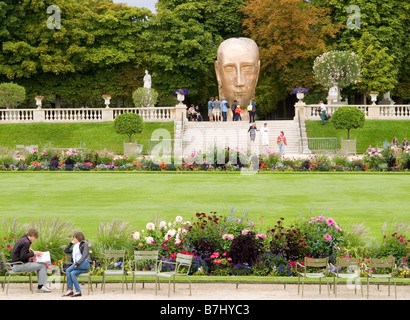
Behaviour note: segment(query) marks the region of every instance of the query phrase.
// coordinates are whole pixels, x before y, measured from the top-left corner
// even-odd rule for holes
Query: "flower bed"
[[[367,241],[362,227],[358,226],[345,230],[333,219],[322,214],[299,218],[294,224],[286,225],[283,218],[279,219],[274,226],[265,226],[262,220],[252,221],[245,215],[238,217],[234,215],[223,216],[213,212],[209,214],[197,213],[186,221],[180,215],[171,221],[160,220],[147,223],[145,229],[137,231],[126,222],[115,220],[109,223],[102,223],[98,229],[97,240],[90,242],[90,254],[96,265],[93,274],[100,275],[104,249],[125,249],[129,260],[133,259],[134,250],[156,250],[163,261],[174,262],[177,252],[193,255],[192,273],[198,275],[221,275],[294,276],[297,262],[303,264],[304,257],[328,257],[332,263],[338,257],[362,258],[364,263],[369,258],[394,258],[398,268],[398,276],[404,277],[409,275],[408,223],[398,223],[389,227],[385,225],[381,241]],[[39,239],[33,245],[39,251],[52,251],[53,264],[62,265],[64,254],[60,246],[72,237],[73,227],[69,224],[42,221],[42,232]],[[24,226],[19,226],[16,218],[8,224],[3,221],[4,228],[0,230],[1,239],[0,248],[10,259],[15,240],[24,233]],[[60,229],[58,239],[44,238],[43,234],[53,234],[53,228]],[[164,263],[164,268],[172,268],[171,264]],[[14,234],[10,233],[8,226],[13,226]],[[126,263],[126,269],[132,268],[131,264]]]
[[[280,172],[286,171],[307,172],[316,172],[320,171],[329,172],[364,171],[408,171],[410,167],[410,147],[398,148],[374,148],[370,146],[362,158],[349,159],[344,156],[311,155],[306,158],[283,158],[278,154],[269,152],[258,156],[253,156],[246,151],[226,148],[221,150],[216,149],[205,152],[194,152],[190,155],[185,157],[178,163],[169,163],[162,161],[155,162],[150,156],[135,157],[117,156],[107,151],[101,152],[73,149],[62,151],[45,150],[40,151],[35,149],[23,158],[13,160],[9,157],[0,163],[0,171],[239,171],[243,169],[252,169],[261,172],[267,171]]]

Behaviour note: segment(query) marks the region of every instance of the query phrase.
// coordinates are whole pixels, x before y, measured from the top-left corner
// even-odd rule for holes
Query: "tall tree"
[[[329,10],[317,8],[303,0],[255,0],[247,2],[243,11],[245,17],[243,23],[246,34],[256,41],[260,48],[262,83],[264,83],[263,74],[271,75],[276,73],[278,84],[264,85],[265,90],[270,91],[282,86],[282,95],[275,98],[282,100],[291,92],[294,87],[313,87],[312,67],[314,58],[327,50],[327,41],[329,37],[334,37],[339,29],[339,26],[331,23]],[[275,108],[276,102],[271,103],[271,108]],[[259,89],[259,94],[264,95]]]
[[[351,51],[355,42],[357,44],[353,49],[358,50],[358,44],[369,37],[376,39],[378,43],[373,45],[380,46],[381,49],[386,48],[383,56],[389,60],[387,63],[392,65],[391,71],[393,75],[395,85],[392,93],[406,98],[410,98],[410,72],[409,61],[410,43],[407,36],[410,32],[410,26],[407,20],[410,6],[409,1],[393,0],[386,1],[384,0],[311,0],[312,5],[322,8],[329,8],[331,11],[332,21],[335,23],[341,23],[346,26],[335,41],[336,49]],[[363,68],[371,68],[371,64],[378,64],[379,62],[368,59],[362,63]],[[380,55],[375,55],[373,59],[380,60]],[[364,75],[362,80],[367,82],[367,76]],[[364,88],[357,88],[363,93]],[[380,72],[379,77],[384,77]],[[362,39],[365,33],[368,34]],[[349,25],[349,21],[354,23]]]
[[[157,14],[150,20],[146,31],[143,36],[144,40],[149,43],[147,47],[150,59],[150,67],[153,71],[153,87],[159,91],[161,101],[168,101],[165,96],[171,96],[174,90],[182,87],[189,90],[188,100],[205,103],[210,95],[216,95],[218,91],[214,67],[214,62],[216,58],[217,48],[222,41],[228,38],[242,35],[241,28],[242,14],[237,10],[244,5],[242,0],[158,0]]]
[[[11,4],[7,1],[6,6],[0,4],[0,15],[4,7],[14,23],[8,23],[0,27],[0,36],[3,40],[0,55],[0,78],[13,80],[25,86],[30,96],[41,93],[49,98],[55,96],[57,105],[60,96],[69,103],[89,100],[90,96],[99,97],[100,103],[102,93],[120,96],[130,96],[137,86],[142,83],[143,67],[146,58],[145,49],[140,36],[150,12],[146,9],[142,9],[100,0],[90,0],[86,2],[77,0],[57,0],[53,1],[27,0],[18,0]],[[53,5],[61,14],[61,24],[56,28],[50,28],[50,13],[46,12]],[[124,79],[130,80],[124,84]]]
[[[387,53],[388,49],[387,47],[381,48],[380,42],[368,32],[364,32],[361,38],[353,42],[352,46],[355,50],[361,59],[361,66],[362,78],[356,86],[359,90],[361,92],[366,94],[373,90],[383,93],[393,90],[398,82],[397,75],[397,70],[393,64],[394,58]]]

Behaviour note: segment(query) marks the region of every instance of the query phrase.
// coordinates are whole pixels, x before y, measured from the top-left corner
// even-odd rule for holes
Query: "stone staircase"
[[[227,147],[245,151],[250,148],[261,153],[265,151],[262,147],[262,140],[261,133],[257,131],[255,143],[251,147],[248,130],[251,124],[247,121],[207,122],[192,122],[184,121],[181,138],[181,122],[175,124],[175,141],[174,148],[181,145],[180,137],[182,140],[182,155],[189,155],[194,152],[205,151],[211,149],[215,146],[222,148]],[[298,122],[291,120],[277,120],[273,121],[255,121],[258,131],[263,127],[264,123],[268,123],[269,133],[269,144],[268,151],[272,152],[279,153],[279,149],[276,142],[277,137],[280,133],[280,131],[284,131],[288,144],[285,148],[285,155],[299,154],[300,134]],[[302,123],[302,137],[305,138],[306,134],[304,123]]]

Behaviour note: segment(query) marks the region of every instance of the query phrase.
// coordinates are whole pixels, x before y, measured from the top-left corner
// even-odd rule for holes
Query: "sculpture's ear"
[[[220,88],[221,86],[221,77],[220,75],[219,64],[217,60],[215,62],[215,70],[217,81]]]
[[[257,75],[255,84],[257,85],[258,81],[258,79],[260,71],[260,60],[258,60]]]

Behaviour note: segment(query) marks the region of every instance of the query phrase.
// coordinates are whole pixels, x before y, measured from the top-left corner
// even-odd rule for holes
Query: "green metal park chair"
[[[132,268],[132,285],[134,289],[134,294],[136,291],[136,277],[148,277],[152,276],[156,281],[156,275],[158,271],[159,255],[159,251],[134,251],[134,260],[130,261]],[[144,281],[143,284],[144,289]]]
[[[321,279],[323,278],[327,281],[328,295],[330,296],[329,284],[328,280],[328,276],[329,258],[309,258],[305,257],[304,264],[297,263],[297,265],[301,270],[301,272],[297,271],[298,277],[298,295],[300,292],[300,284],[302,284],[302,299],[304,294],[304,280],[307,278],[312,278],[319,279],[319,292],[321,295],[321,288],[322,284]],[[320,269],[316,272],[308,272],[316,269]]]
[[[193,257],[192,255],[178,253],[176,257],[176,262],[166,262],[161,260],[158,267],[158,271],[156,275],[156,287],[155,294],[157,294],[157,286],[160,290],[160,283],[159,278],[165,278],[169,280],[168,297],[170,297],[171,280],[173,280],[173,288],[175,293],[175,278],[178,276],[184,276],[188,278],[190,295],[192,295],[191,288],[191,280],[189,274],[191,268]],[[162,271],[165,264],[174,266],[174,269],[171,271]]]
[[[124,283],[125,283],[128,291],[127,272],[125,266],[126,262],[125,261],[125,250],[105,250],[104,255],[104,270],[102,276],[102,283],[101,287],[104,293],[106,288],[106,277],[121,277],[122,289],[123,294],[124,292]]]
[[[336,258],[335,265],[330,264],[331,268],[331,274],[334,280],[334,287],[333,292],[334,290],[335,297],[337,297],[337,283],[338,279],[346,279],[349,286],[354,285],[355,294],[357,294],[357,288],[356,284],[357,280],[360,283],[362,296],[363,298],[363,286],[361,280],[361,272],[362,270],[360,266],[361,260],[354,258],[340,258]]]
[[[395,262],[393,258],[383,259],[375,259],[371,258],[369,261],[369,267],[366,265],[364,265],[365,273],[367,277],[367,298],[369,298],[369,283],[370,279],[388,279],[388,296],[390,296],[390,290],[391,280],[393,280],[395,292],[395,299],[397,299],[397,292],[395,275],[397,274],[397,268]],[[381,274],[376,272],[381,271]]]
[[[4,252],[0,253],[1,257],[2,264],[6,271],[4,276],[3,287],[3,291],[4,291],[6,284],[6,278],[7,280],[7,284],[6,295],[8,295],[9,284],[10,282],[10,278],[12,275],[23,274],[28,274],[29,278],[29,285],[31,293],[33,293],[32,277],[32,273],[37,271],[30,271],[32,272],[27,271],[27,270],[24,263],[22,262],[8,262],[6,258]],[[16,265],[23,265],[24,269],[23,271],[15,271],[12,267]]]

